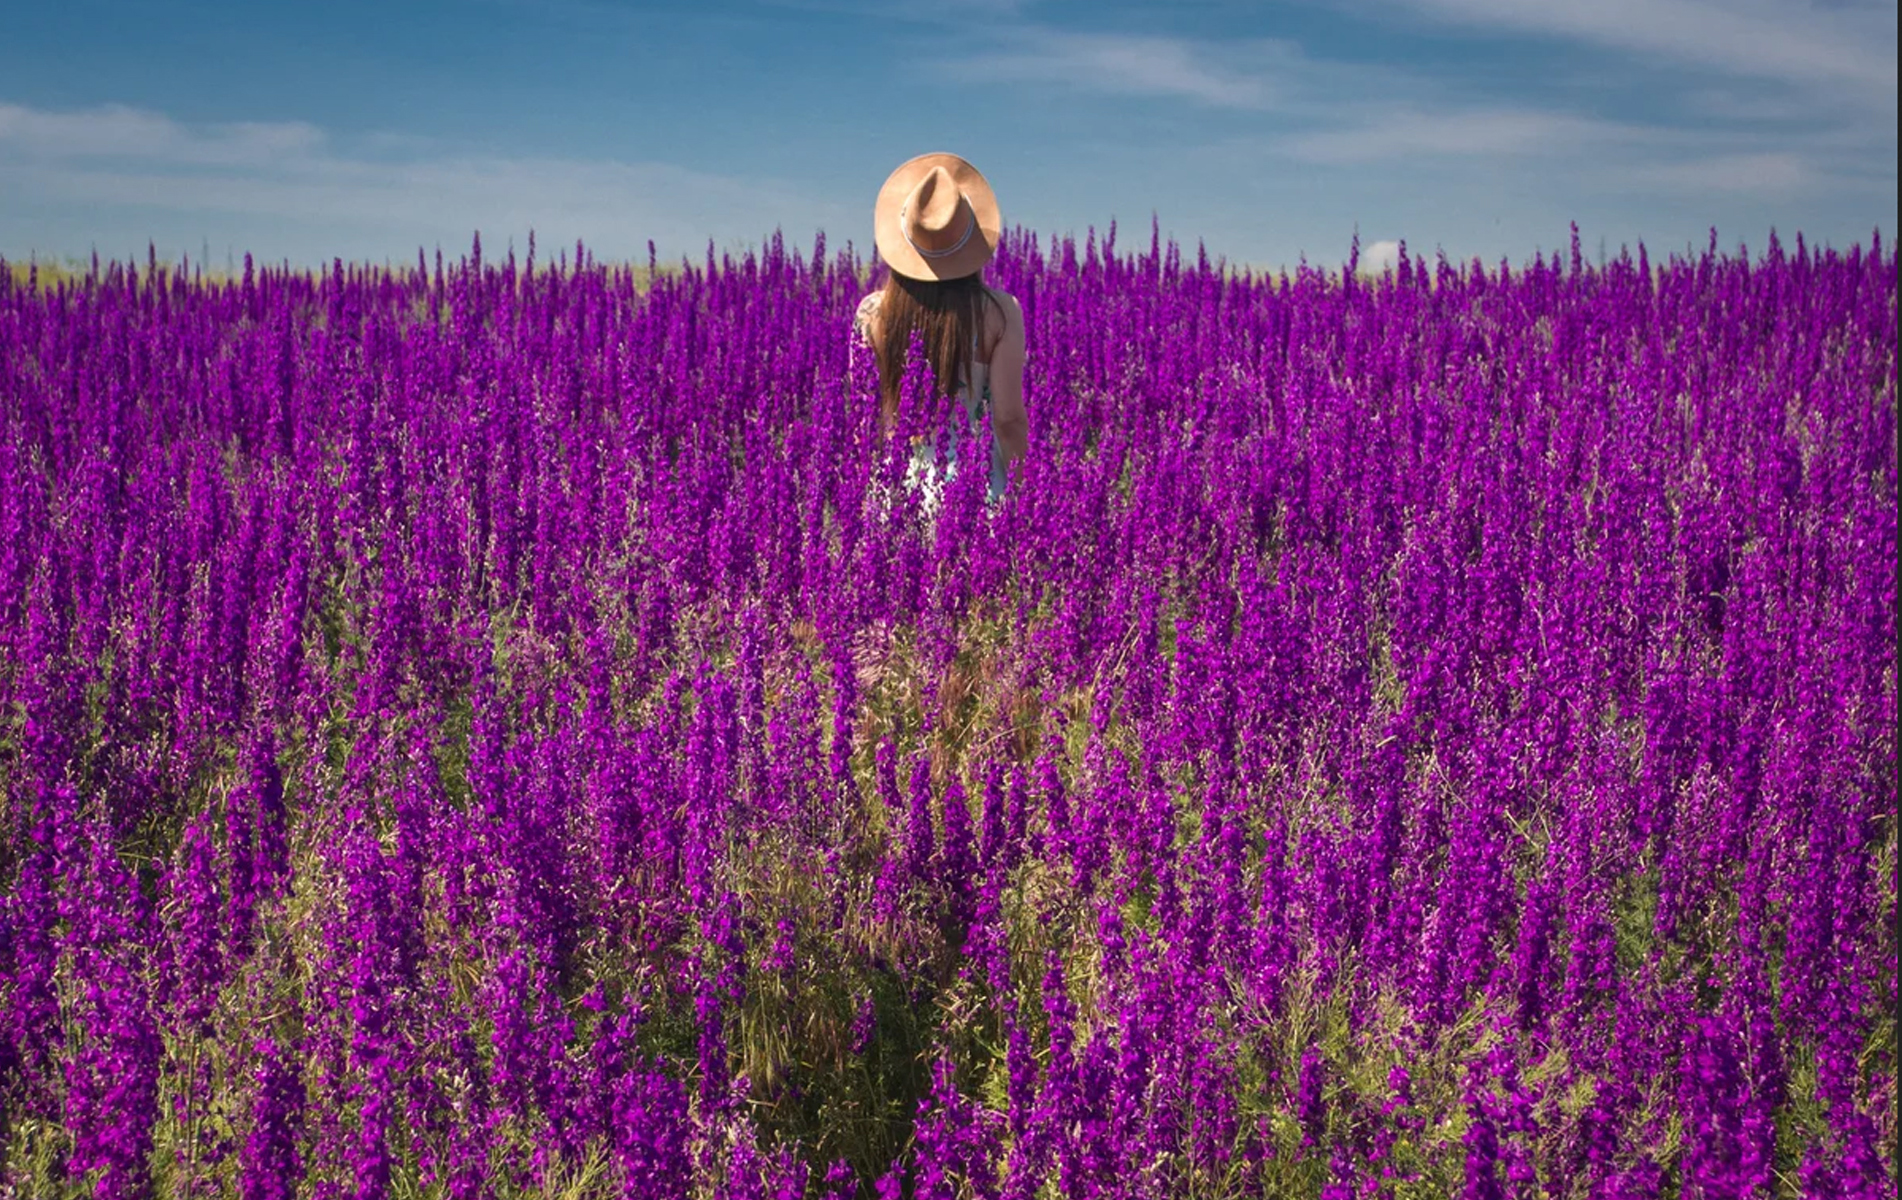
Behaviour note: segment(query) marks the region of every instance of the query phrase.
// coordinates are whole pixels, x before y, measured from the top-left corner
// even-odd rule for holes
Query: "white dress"
[[[924,437],[916,444],[904,478],[907,491],[919,496],[927,514],[936,514],[945,485],[957,476],[960,439],[979,432],[983,415],[990,409],[991,398],[988,380],[988,364],[978,359],[979,346],[974,338],[969,380],[960,387],[957,397],[966,419],[965,428],[959,428],[954,416],[959,409],[948,409],[946,435],[947,452],[941,467],[934,437]],[[861,299],[854,317],[855,341],[866,350],[870,350],[870,322],[878,310],[882,292],[874,292]],[[1001,448],[993,435],[990,446],[990,468],[987,492],[987,503],[994,508],[1004,493],[1006,479]]]

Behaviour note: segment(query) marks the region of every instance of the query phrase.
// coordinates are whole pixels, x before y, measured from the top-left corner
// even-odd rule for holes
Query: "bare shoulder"
[[[986,291],[998,302],[1008,320],[1021,325],[1022,313],[1018,300],[1011,294],[1001,289],[989,286]]]
[[[1014,296],[999,288],[987,287],[987,292],[996,301],[996,309],[987,310],[985,322],[988,342],[1011,338],[1021,341],[1023,336],[1024,320],[1020,304]]]

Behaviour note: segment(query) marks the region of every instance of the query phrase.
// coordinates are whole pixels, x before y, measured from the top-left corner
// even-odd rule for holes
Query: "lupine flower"
[[[250,1129],[245,1138],[240,1158],[239,1193],[243,1200],[288,1200],[296,1194],[295,1182],[301,1170],[298,1127],[305,1100],[304,1090],[293,1061],[275,1041],[265,1037],[254,1047],[259,1061],[254,1075],[255,1095],[250,1112]]]
[[[547,1185],[597,1161],[628,1195],[1257,1195],[1500,1194],[1871,1195],[1893,1176],[1895,926],[1896,254],[1887,243],[1585,258],[1581,244],[1494,268],[1402,250],[1393,268],[1249,272],[1164,242],[1154,223],[1146,247],[1006,231],[986,277],[1023,303],[1033,450],[994,505],[973,471],[920,498],[905,483],[919,447],[988,453],[913,346],[892,431],[849,314],[883,269],[835,243],[610,266],[582,247],[321,270],[95,262],[67,277],[0,264],[0,993],[0,1132],[16,1191],[126,1194],[232,1174],[243,1197],[380,1195],[410,1179],[458,1198]]]

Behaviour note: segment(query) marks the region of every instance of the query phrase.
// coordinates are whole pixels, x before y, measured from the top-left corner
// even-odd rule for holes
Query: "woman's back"
[[[1022,393],[1025,347],[1024,318],[1015,298],[985,286],[981,272],[997,247],[1002,221],[988,183],[967,161],[950,154],[927,154],[902,163],[881,188],[874,215],[876,246],[890,273],[882,289],[862,299],[853,318],[858,341],[872,352],[878,364],[881,424],[888,430],[895,419],[913,334],[920,335],[938,395],[959,398],[956,409],[948,405],[949,461],[940,465],[934,438],[914,453],[908,482],[942,483],[956,473],[957,443],[980,425],[987,411],[992,419],[990,494],[993,502],[1003,494],[1006,463],[1027,453],[1027,426]],[[961,410],[966,420],[963,430],[952,415]]]
[[[961,438],[979,432],[983,417],[992,405],[989,356],[1002,340],[1004,321],[997,319],[974,331],[966,358],[959,365],[956,410],[946,405],[944,433],[945,457],[940,461],[936,438],[928,435],[915,445],[905,478],[907,489],[922,494],[928,512],[936,510],[944,486],[958,474]],[[881,317],[883,291],[874,291],[861,299],[854,316],[855,340],[867,350],[882,359],[887,333]],[[1001,499],[1006,483],[1004,450],[993,436],[986,498],[993,504]],[[1003,312],[1004,295],[986,290],[985,313]],[[957,422],[952,414],[961,411],[966,420]]]
[[[1009,323],[1009,314],[1018,310],[1016,302],[1009,294],[986,287],[983,327],[972,332],[969,360],[965,363],[956,392],[970,421],[975,425],[991,407],[990,360],[1004,340]],[[862,297],[854,316],[854,332],[864,346],[878,354],[884,343],[880,315],[884,290],[876,290]]]

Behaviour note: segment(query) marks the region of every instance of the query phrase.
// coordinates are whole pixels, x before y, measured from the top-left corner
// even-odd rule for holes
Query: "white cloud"
[[[1318,164],[1341,165],[1424,158],[1562,156],[1609,144],[1628,146],[1660,140],[1658,130],[1532,109],[1422,109],[1408,104],[1387,105],[1361,105],[1344,109],[1342,123],[1281,139],[1284,151],[1300,160]]]
[[[1368,101],[1342,107],[1327,126],[1264,139],[1273,153],[1320,167],[1343,169],[1374,166],[1430,168],[1464,164],[1509,165],[1519,172],[1534,170],[1578,193],[1729,195],[1781,199],[1833,189],[1842,194],[1863,193],[1882,182],[1881,167],[1870,162],[1867,143],[1857,136],[1803,131],[1773,134],[1747,128],[1696,129],[1603,120],[1535,109],[1423,107],[1409,103]]]
[[[1394,240],[1379,240],[1361,248],[1359,259],[1359,269],[1367,273],[1380,274],[1397,266],[1398,260],[1399,243]]]
[[[53,112],[0,102],[0,143],[19,155],[59,159],[79,159],[104,156],[161,159],[180,165],[260,165],[320,152],[324,141],[322,130],[303,122],[261,123],[228,123],[189,128],[162,115],[121,105],[110,105],[74,112]]]
[[[1682,113],[1667,107],[1648,118],[1616,119],[1511,100],[1474,101],[1450,80],[1395,66],[1311,60],[1292,42],[1221,42],[1174,37],[1070,33],[1023,25],[997,34],[992,49],[943,64],[946,76],[1061,85],[1082,91],[1174,97],[1233,112],[1258,130],[1215,139],[1244,152],[1325,168],[1472,163],[1525,169],[1529,162],[1586,187],[1785,196],[1840,181],[1860,182],[1883,135],[1783,89],[1748,80],[1729,87],[1690,87]],[[1813,79],[1842,50],[1846,76],[1859,87],[1894,76],[1894,57],[1849,44],[1840,24],[1804,32],[1796,21],[1741,6],[1750,0],[1715,0],[1664,0],[1646,24],[1636,13],[1654,0],[1603,0],[1632,20],[1608,24],[1601,6],[1510,0],[1388,0],[1474,23],[1593,39],[1660,54],[1678,53],[1795,79]],[[1705,28],[1699,46],[1683,30]],[[1715,18],[1724,13],[1742,22],[1733,28]]]
[[[1802,191],[1818,183],[1816,167],[1797,154],[1788,152],[1769,152],[1703,156],[1635,168],[1631,174],[1635,181],[1669,190],[1705,193],[1712,192],[1733,192],[1776,196]]]
[[[473,154],[412,138],[371,135],[345,144],[325,131],[301,122],[191,125],[157,113],[119,106],[60,112],[0,104],[0,195],[43,205],[119,206],[211,218],[273,218],[276,229],[318,227],[350,240],[332,251],[359,257],[365,244],[412,253],[417,245],[461,247],[477,229],[496,240],[535,229],[543,246],[572,242],[578,237],[622,255],[641,253],[650,237],[670,255],[701,250],[707,242],[753,242],[777,227],[798,238],[815,228],[850,229],[861,214],[778,181],[729,178],[664,163]]]
[[[1061,84],[1090,91],[1186,98],[1217,108],[1258,109],[1268,108],[1279,96],[1272,72],[1263,68],[1294,57],[1291,49],[1277,42],[1255,42],[1242,49],[1248,61],[1238,64],[1234,53],[1219,53],[1210,45],[1176,37],[1064,32],[1047,29],[1026,28],[1012,31],[1007,45],[948,61],[941,70],[954,78]]]
[[[1776,0],[1390,0],[1434,17],[1491,31],[1506,30],[1572,39],[1749,77],[1795,83],[1880,101],[1893,111],[1897,82],[1895,4],[1827,7]]]

